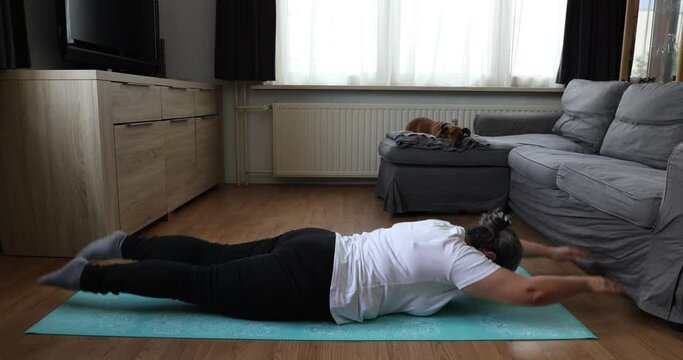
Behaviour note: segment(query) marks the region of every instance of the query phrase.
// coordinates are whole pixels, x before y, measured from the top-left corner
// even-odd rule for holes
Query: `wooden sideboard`
[[[4,255],[72,256],[89,241],[117,229],[132,233],[157,220],[208,189],[223,182],[221,91],[217,85],[91,70],[13,70],[0,72],[0,243]]]

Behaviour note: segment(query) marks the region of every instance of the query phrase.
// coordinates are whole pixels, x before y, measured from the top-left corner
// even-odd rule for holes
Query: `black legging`
[[[99,293],[128,293],[151,297],[177,299],[233,317],[258,320],[311,320],[332,319],[329,307],[329,293],[332,274],[335,243],[335,233],[321,229],[308,228],[288,232],[273,238],[240,244],[229,245],[217,244],[186,236],[164,236],[148,238],[130,236],[125,239],[122,246],[123,258],[141,261],[125,264],[101,265],[87,264],[79,282],[82,290]]]

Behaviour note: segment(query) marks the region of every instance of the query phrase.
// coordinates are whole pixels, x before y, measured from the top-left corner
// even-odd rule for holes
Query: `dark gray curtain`
[[[216,35],[215,58],[215,78],[227,80],[262,81],[275,80],[275,39],[276,9],[275,0],[216,0]]]
[[[626,0],[568,0],[565,26],[563,50],[556,83],[565,84],[575,78],[594,80],[618,80],[619,76],[622,43],[626,5]]]
[[[23,0],[0,0],[0,69],[7,69],[30,66],[28,43],[27,38]]]

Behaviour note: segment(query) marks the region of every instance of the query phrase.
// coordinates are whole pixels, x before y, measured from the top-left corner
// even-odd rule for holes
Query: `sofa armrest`
[[[679,226],[681,240],[683,243],[683,149],[683,143],[680,143],[674,150],[669,158],[667,165],[666,183],[655,227],[655,234],[664,231],[677,221],[682,223]]]
[[[562,111],[556,112],[484,112],[477,114],[474,120],[473,127],[474,133],[483,136],[496,136],[513,135],[531,133],[551,133],[555,124],[562,114]]]
[[[678,324],[683,324],[683,274],[683,185],[683,143],[680,143],[674,150],[668,161],[665,187],[663,196],[648,253],[645,261],[642,265],[638,303],[640,308],[662,318]]]

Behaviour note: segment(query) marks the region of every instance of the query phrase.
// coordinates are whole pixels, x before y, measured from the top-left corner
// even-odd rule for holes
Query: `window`
[[[424,86],[548,86],[555,83],[562,47],[566,6],[566,0],[348,0],[344,1],[322,0],[278,0],[276,71],[277,84],[372,85]]]
[[[679,44],[683,35],[683,2],[679,0],[641,0],[639,4],[638,20],[636,28],[636,37],[631,78],[649,79],[660,82],[671,81],[676,74],[676,66],[678,62],[679,52]]]

